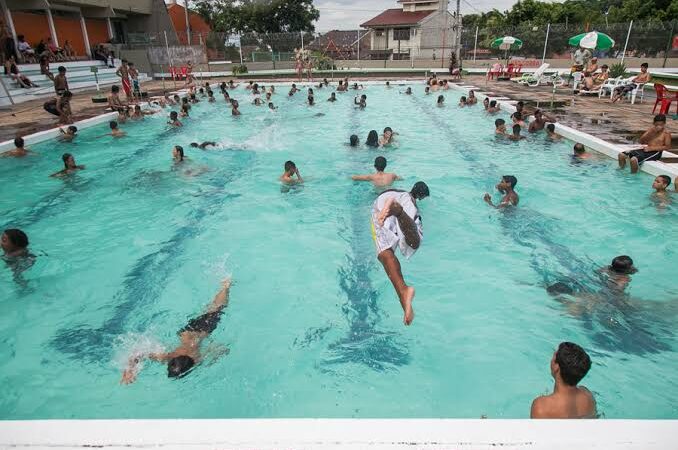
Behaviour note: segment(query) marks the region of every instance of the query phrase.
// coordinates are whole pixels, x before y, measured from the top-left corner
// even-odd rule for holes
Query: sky
[[[328,31],[334,29],[357,29],[360,24],[377,15],[385,9],[401,7],[397,0],[314,0],[314,5],[320,10],[320,18],[316,26],[316,31]],[[482,11],[488,11],[495,8],[503,11],[510,8],[517,0],[461,0],[461,14],[470,14]],[[456,0],[449,0],[451,10],[456,9]]]

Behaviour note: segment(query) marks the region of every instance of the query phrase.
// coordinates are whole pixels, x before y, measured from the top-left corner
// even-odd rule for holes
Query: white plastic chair
[[[578,89],[580,84],[584,77],[582,72],[576,72],[572,75],[573,79],[573,92],[576,92]]]
[[[521,77],[515,80],[517,83],[527,85],[533,87],[538,85],[545,81],[544,78],[544,73],[550,65],[547,63],[543,63],[533,74],[525,74]]]
[[[603,83],[600,88],[599,93],[599,98],[605,97],[609,90],[609,95],[611,96],[614,89],[620,85],[623,81],[621,76],[614,78],[610,78]]]
[[[644,89],[645,83],[639,83],[633,91],[631,91],[630,96],[631,104],[635,104],[635,101],[638,94],[640,94],[640,103],[642,103],[644,98]]]

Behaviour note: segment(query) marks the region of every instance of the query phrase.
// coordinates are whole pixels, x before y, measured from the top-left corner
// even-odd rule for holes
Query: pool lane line
[[[376,264],[375,252],[360,244],[371,242],[369,230],[370,216],[362,213],[362,204],[367,201],[365,211],[369,210],[374,199],[367,199],[368,195],[352,182],[346,190],[346,203],[350,209],[350,254],[345,254],[345,263],[338,268],[339,286],[346,296],[346,301],[342,306],[342,311],[349,325],[349,330],[345,337],[327,345],[333,356],[324,360],[325,365],[353,363],[361,364],[373,370],[381,372],[409,364],[410,360],[409,351],[406,344],[395,341],[397,333],[377,330],[381,315],[379,305],[379,291],[371,284],[370,271]],[[350,104],[349,117],[349,135],[357,133],[360,128],[360,114],[364,112]],[[348,149],[349,161],[354,161],[353,149]],[[364,168],[356,167],[356,171],[364,172]]]
[[[216,182],[210,184],[214,189],[212,193],[198,198],[205,200],[184,218],[185,225],[180,226],[169,239],[163,242],[160,248],[138,259],[125,275],[122,288],[113,296],[116,301],[113,314],[97,328],[90,328],[86,326],[78,326],[59,330],[51,340],[51,346],[62,353],[70,355],[75,359],[83,359],[92,361],[110,358],[114,339],[126,332],[146,332],[137,325],[134,329],[128,329],[128,323],[135,313],[150,307],[161,297],[168,283],[180,269],[174,262],[185,251],[189,241],[201,234],[200,226],[204,219],[221,211],[228,200],[240,195],[224,195],[223,190],[226,186],[241,178],[251,165],[256,156],[254,152],[238,151],[239,158],[247,158],[247,161],[239,161],[238,166],[215,174]]]
[[[597,265],[594,261],[587,257],[583,259],[578,257],[566,246],[555,241],[548,231],[557,228],[557,221],[529,208],[519,207],[500,212],[499,220],[504,233],[509,235],[517,244],[531,250],[530,266],[542,280],[545,287],[559,281],[566,282],[585,293],[601,295],[604,291],[600,278],[594,275]],[[642,322],[653,323],[661,318],[648,319],[626,315],[623,321],[635,323],[629,330],[621,326],[610,326],[609,310],[597,310],[595,323],[605,331],[592,330],[594,326],[590,317],[580,318],[592,341],[607,351],[616,352],[623,348],[624,352],[640,355],[670,350],[670,346],[659,338],[655,337]],[[437,115],[423,107],[420,102],[416,101],[421,110],[426,113],[453,142],[463,142],[462,137],[452,133],[449,127]],[[487,172],[475,152],[459,151],[461,157],[469,163],[469,168],[474,172],[483,172],[487,177]],[[536,241],[540,242],[550,255],[556,260],[563,271],[552,272],[542,262]],[[643,339],[633,340],[634,334]],[[475,185],[481,184],[474,180]]]

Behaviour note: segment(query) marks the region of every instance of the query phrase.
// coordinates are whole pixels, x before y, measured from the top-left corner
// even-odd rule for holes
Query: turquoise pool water
[[[195,105],[182,130],[167,130],[164,114],[122,126],[129,136],[116,140],[104,136],[106,124],[82,131],[75,144],[47,142],[32,147],[40,156],[0,161],[2,227],[20,227],[28,233],[38,262],[17,281],[4,265],[0,266],[0,418],[73,418],[396,417],[526,418],[533,398],[553,387],[548,364],[558,342],[569,339],[585,347],[595,363],[583,383],[595,393],[600,411],[608,418],[678,418],[677,358],[675,328],[678,297],[675,267],[678,234],[676,205],[660,209],[650,198],[651,177],[618,172],[612,160],[602,158],[575,166],[569,159],[572,142],[547,143],[541,133],[517,144],[497,142],[493,136],[493,117],[486,117],[479,106],[462,110],[454,106],[461,92],[446,91],[447,107],[437,109],[434,96],[423,96],[423,86],[414,85],[415,96],[399,95],[403,87],[368,86],[368,109],[354,110],[352,93],[340,94],[335,105],[325,102],[330,90],[316,90],[317,107],[305,106],[305,92],[288,99],[285,86],[275,96],[276,114],[250,104],[242,88],[231,92],[240,102],[243,115],[233,119],[223,100]],[[427,181],[432,196],[420,203],[426,237],[416,255],[402,266],[406,279],[417,288],[414,325],[403,327],[401,307],[375,256],[368,220],[376,188],[349,180],[350,174],[371,172],[375,156],[386,155],[390,169],[406,178],[396,186],[409,189],[416,180]],[[176,346],[176,332],[211,300],[222,278],[233,275],[230,307],[206,345],[229,347],[230,354],[203,364],[182,380],[168,380],[165,366],[146,364],[133,386],[119,385],[122,363],[131,350]],[[545,292],[546,284],[572,278],[589,287],[589,297],[601,299],[593,272],[619,254],[631,254],[638,268],[624,301],[590,301],[588,312],[576,316]],[[490,209],[481,199],[506,173],[518,176],[519,209],[509,214]],[[364,141],[369,130],[389,126],[399,132],[397,147],[377,150],[344,146],[353,132]],[[294,159],[306,181],[304,187],[284,194],[277,179],[287,159]],[[88,168],[65,180],[47,177],[61,168],[60,155],[67,151]],[[172,168],[171,148],[183,145],[194,169],[209,169],[196,177]],[[204,151],[189,148],[190,141],[219,141],[219,149]]]

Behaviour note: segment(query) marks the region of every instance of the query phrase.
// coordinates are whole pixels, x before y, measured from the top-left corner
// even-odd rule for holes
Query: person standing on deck
[[[117,70],[115,74],[121,78],[121,83],[126,96],[128,103],[132,98],[132,87],[129,74],[129,68],[127,60],[123,58],[121,66]]]

